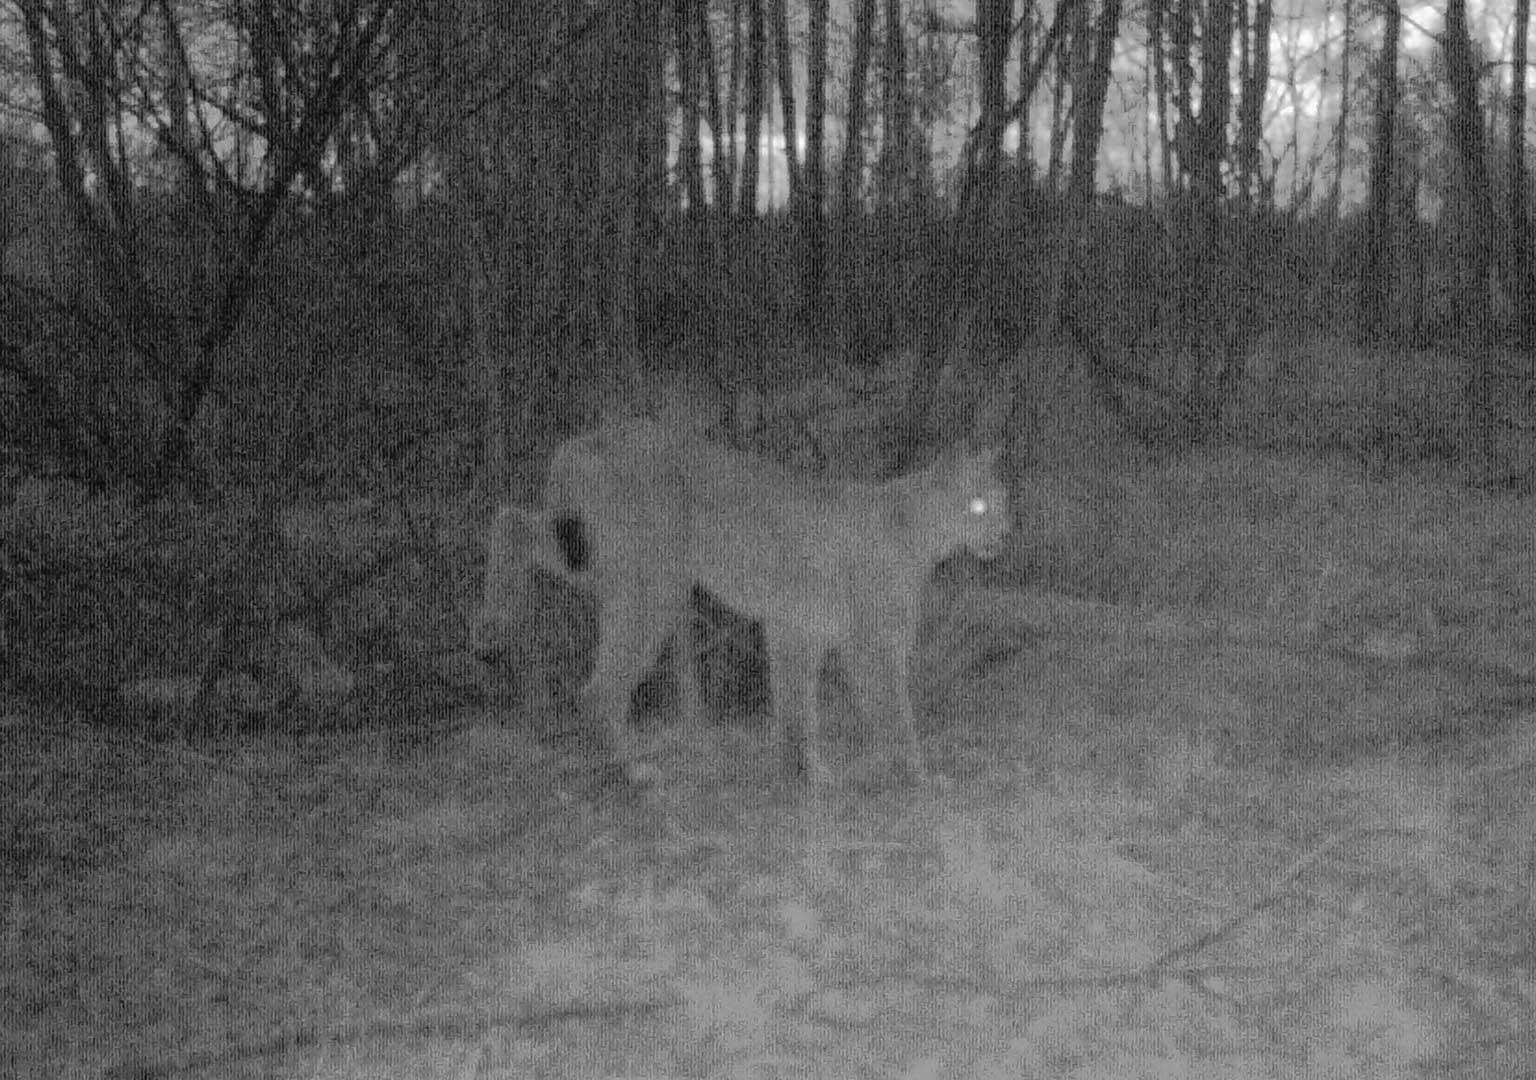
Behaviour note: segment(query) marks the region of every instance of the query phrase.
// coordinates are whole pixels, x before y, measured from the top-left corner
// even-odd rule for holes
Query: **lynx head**
[[[1011,526],[1006,490],[998,473],[999,450],[995,447],[979,450],[954,447],[944,451],[930,466],[911,477],[917,484],[923,508],[921,515],[938,559],[964,549],[983,559],[991,559],[997,555]]]

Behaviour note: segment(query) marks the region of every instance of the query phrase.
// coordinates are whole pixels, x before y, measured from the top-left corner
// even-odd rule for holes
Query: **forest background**
[[[1535,809],[1536,535],[1528,0],[1402,6],[1389,0],[978,0],[518,0],[0,0],[0,1074],[30,1076],[966,1076],[1475,1077],[1522,1074],[1536,1058]],[[494,505],[536,502],[550,447],[614,415],[637,413],[831,476],[886,477],[975,432],[1001,442],[1016,529],[992,565],[952,559],[927,588],[910,680],[930,784],[865,785],[882,718],[859,716],[834,663],[822,674],[830,789],[780,782],[754,629],[698,598],[709,724],[675,724],[665,677],[636,694],[634,720],[662,784],[624,788],[575,709],[518,708],[465,647]],[[530,593],[566,706],[593,646],[592,598],[543,580]]]
[[[896,471],[982,422],[1004,430],[1022,527],[1018,574],[1112,600],[1140,588],[1104,559],[1117,517],[1105,454],[1133,444],[1160,455],[1214,442],[1343,454],[1370,463],[1454,459],[1475,483],[1524,489],[1527,363],[1511,350],[1536,336],[1525,109],[1529,4],[1301,2],[1277,10],[1270,0],[1067,0],[1053,7],[997,0],[965,5],[866,0],[835,10],[824,0],[629,0],[611,5],[372,2],[116,5],[56,0],[0,7],[4,327],[0,330],[1,620],[5,689],[177,730],[292,707],[295,681],[342,687],[356,716],[409,715],[478,694],[461,652],[483,518],[496,500],[534,498],[541,452],[615,407],[664,409],[745,446],[818,468]]]

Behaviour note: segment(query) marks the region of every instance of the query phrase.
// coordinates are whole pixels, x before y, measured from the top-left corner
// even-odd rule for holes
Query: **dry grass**
[[[939,780],[920,791],[843,786],[817,796],[778,781],[778,758],[751,722],[694,731],[652,726],[645,740],[667,783],[641,794],[606,787],[592,748],[546,745],[488,720],[406,762],[363,740],[308,749],[248,745],[218,766],[205,759],[39,735],[32,717],[6,722],[0,780],[13,793],[0,959],[0,1072],[19,1077],[530,1077],[1362,1077],[1511,1075],[1534,1055],[1529,780],[1536,744],[1517,727],[1531,690],[1534,509],[1417,478],[1377,483],[1301,461],[1229,455],[1124,477],[1114,552],[1118,606],[949,583],[934,591],[919,678],[929,710],[924,744]],[[848,771],[876,735],[833,722],[834,767]]]

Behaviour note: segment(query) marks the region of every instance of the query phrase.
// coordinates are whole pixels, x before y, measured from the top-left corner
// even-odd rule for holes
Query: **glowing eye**
[[[984,516],[990,511],[990,506],[987,500],[982,497],[974,497],[970,500],[968,508],[970,513],[974,516]]]

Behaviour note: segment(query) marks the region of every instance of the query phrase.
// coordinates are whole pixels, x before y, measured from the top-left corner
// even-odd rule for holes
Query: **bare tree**
[[[1334,134],[1334,167],[1327,199],[1327,214],[1336,219],[1340,209],[1343,178],[1345,173],[1348,144],[1348,126],[1351,113],[1350,105],[1353,89],[1351,77],[1355,33],[1354,0],[1343,0],[1343,24],[1339,84],[1339,113]]]
[[[1193,140],[1197,129],[1193,103],[1194,68],[1193,57],[1194,23],[1194,0],[1174,0],[1170,33],[1170,57],[1174,78],[1174,98],[1176,118],[1173,143],[1177,161],[1179,186],[1184,188],[1193,166]]]
[[[1488,333],[1490,248],[1488,240],[1493,222],[1491,193],[1482,110],[1479,101],[1478,75],[1467,27],[1465,0],[1447,0],[1443,43],[1448,79],[1454,103],[1451,131],[1462,177],[1470,227],[1464,231],[1461,245],[1466,262],[1461,289],[1462,310],[1475,336],[1482,338]]]
[[[1149,0],[1149,59],[1155,99],[1155,109],[1162,184],[1165,192],[1172,192],[1174,188],[1173,156],[1168,123],[1168,95],[1167,62],[1164,43],[1164,27],[1168,0]]]
[[[1070,199],[1081,207],[1087,207],[1092,201],[1099,144],[1103,126],[1103,115],[1121,11],[1121,0],[1105,0],[1095,32],[1091,65],[1084,75],[1081,101],[1076,105],[1073,138],[1073,156],[1068,190]]]
[[[1509,177],[1508,181],[1512,282],[1516,307],[1517,331],[1524,348],[1536,348],[1536,255],[1529,203],[1530,182],[1525,157],[1525,125],[1527,97],[1527,44],[1530,22],[1530,0],[1516,0],[1515,17],[1512,29],[1513,49],[1508,131]]]
[[[1382,43],[1377,62],[1375,112],[1372,141],[1365,249],[1361,268],[1358,330],[1363,337],[1372,338],[1380,334],[1385,324],[1391,288],[1392,192],[1395,175],[1394,142],[1398,96],[1398,55],[1401,13],[1396,0],[1382,0]]]
[[[1085,0],[1080,0],[1067,9],[1070,20],[1070,33],[1056,44],[1057,78],[1053,88],[1052,119],[1047,170],[1047,180],[1052,189],[1059,189],[1062,169],[1066,160],[1065,148],[1078,98],[1079,80],[1085,76],[1091,54],[1092,42],[1090,32],[1090,4]]]
[[[998,189],[1002,160],[1001,137],[1007,121],[1004,81],[1011,30],[1011,0],[982,0],[978,12],[977,32],[980,36],[982,113],[965,146],[960,196],[943,252],[931,262],[924,292],[929,315],[924,321],[920,352],[900,416],[888,430],[886,451],[897,473],[907,468],[921,448],[934,395],[942,370],[949,329],[946,317],[956,298],[968,294],[977,275],[975,253],[982,245],[986,221]]]
[[[746,60],[743,24],[744,16],[744,0],[731,0],[728,71],[725,107],[725,137],[727,150],[741,167],[732,171],[738,175],[747,168],[747,149],[742,140],[742,85]],[[736,188],[729,188],[718,195],[727,211],[734,213],[738,211]],[[761,123],[761,104],[755,114]],[[755,159],[752,164],[755,171]]]
[[[802,283],[806,322],[815,329],[821,326],[826,257],[824,235],[825,189],[824,158],[829,6],[828,0],[809,0],[810,21],[807,104],[807,140],[803,190],[798,210],[804,262]]]
[[[1241,0],[1208,0],[1200,50],[1202,74],[1198,131],[1198,155],[1194,174],[1196,191],[1213,204],[1222,193],[1221,167],[1227,156],[1227,131],[1231,108],[1230,66],[1233,4]]]
[[[442,189],[462,216],[466,243],[461,296],[469,308],[474,350],[482,369],[487,470],[481,481],[498,496],[509,489],[512,459],[528,448],[517,440],[544,437],[528,421],[554,415],[549,405],[558,371],[554,312],[562,312],[560,327],[576,322],[562,304],[567,263],[566,246],[554,238],[581,234],[581,214],[564,171],[587,163],[564,151],[573,136],[551,104],[567,85],[586,85],[574,50],[554,48],[562,27],[556,0],[544,0],[539,35],[520,31],[468,4],[438,7],[432,37],[460,40],[459,75],[442,88],[433,107],[444,114],[466,118],[438,142]],[[637,177],[643,193],[638,230],[654,244],[664,215],[666,154],[661,71],[648,61],[641,75],[648,82],[640,103],[641,125],[637,142]],[[649,23],[645,55],[659,55],[660,20]],[[528,146],[549,146],[551,153],[528,155]]]
[[[599,247],[603,314],[601,343],[605,377],[617,377],[627,388],[639,385],[640,364],[636,307],[636,224],[638,197],[636,169],[640,90],[645,83],[637,49],[639,17],[645,6],[644,0],[619,0],[604,6],[598,34],[602,60],[598,190],[596,214],[603,239]]]
[[[1244,43],[1243,55],[1246,61],[1241,80],[1241,94],[1238,111],[1238,131],[1236,148],[1238,197],[1244,207],[1252,204],[1255,184],[1260,181],[1260,152],[1263,135],[1263,110],[1269,83],[1269,42],[1272,19],[1272,0],[1255,0],[1256,6],[1250,34],[1246,25],[1241,31]],[[1239,11],[1246,13],[1248,0],[1237,0]]]
[[[420,116],[408,110],[428,89],[394,65],[420,9],[404,0],[354,0],[341,12],[316,15],[297,1],[225,8],[196,27],[240,44],[247,67],[237,79],[198,68],[187,45],[191,14],[165,0],[147,6],[148,20],[109,3],[67,4],[35,0],[17,4],[39,113],[52,144],[59,187],[83,256],[92,262],[93,310],[73,314],[117,330],[137,363],[120,377],[148,388],[158,405],[122,442],[81,448],[89,460],[77,463],[95,480],[125,479],[149,497],[176,481],[188,459],[191,427],[221,374],[220,362],[252,295],[257,264],[272,224],[295,195],[329,196],[337,133],[349,117],[365,116],[374,148],[372,176],[353,175],[354,190],[390,181],[418,144],[403,137],[418,132]],[[129,132],[147,131],[180,172],[182,196],[205,251],[193,302],[158,289],[140,248],[155,210],[139,185],[145,162]],[[259,183],[231,167],[227,149],[232,129],[235,142],[257,133],[266,156]],[[0,362],[31,387],[57,380],[61,372],[33,370],[22,354],[0,349]],[[62,414],[47,422],[75,426],[79,418]]]
[[[973,206],[980,207],[983,215],[996,197],[1003,156],[1002,142],[1008,120],[1006,104],[1006,66],[1012,27],[1012,0],[980,0],[977,10],[980,63],[979,68],[981,115],[972,138],[971,159],[973,166],[966,171],[966,190],[962,192],[961,215]]]
[[[839,351],[846,356],[859,358],[868,347],[867,338],[860,331],[857,270],[857,244],[863,168],[863,139],[866,111],[866,86],[872,55],[876,0],[858,0],[855,10],[853,53],[849,71],[844,150],[839,171],[837,201],[837,239],[835,255],[838,286],[835,290]]]
[[[877,199],[882,205],[903,204],[909,201],[913,193],[912,156],[912,120],[907,67],[906,33],[900,0],[886,0],[885,13],[883,65],[883,136],[877,172]]]
[[[1069,27],[1078,25],[1077,9],[1088,4],[1089,0],[1064,0],[1056,6],[1052,22],[1037,52],[1032,55],[1026,52],[1021,54],[1019,64],[1019,91],[1015,100],[1007,109],[1004,126],[1016,122],[1026,125],[1033,97],[1043,76],[1060,53],[1062,41]],[[1019,38],[1021,51],[1033,47],[1034,34],[1020,29]]]
[[[710,28],[707,2],[700,1],[694,9],[694,16],[697,21],[697,40],[699,49],[701,77],[703,82],[713,145],[712,170],[714,204],[718,216],[729,215],[733,206],[735,148],[727,136],[720,94],[720,82]]]
[[[767,57],[764,0],[747,0],[748,14],[747,86],[745,128],[745,143],[743,148],[739,213],[744,219],[756,215],[759,183],[759,150],[763,115],[766,109]]]
[[[700,74],[701,64],[696,11],[698,0],[674,0],[673,17],[677,46],[677,61],[681,100],[681,129],[679,135],[678,168],[691,215],[702,213],[706,205],[703,185],[700,128],[702,121]],[[610,12],[608,19],[615,22],[616,16]]]
[[[637,26],[637,53],[640,66],[639,117],[636,170],[639,189],[637,236],[643,248],[653,249],[659,245],[667,205],[668,165],[668,90],[666,76],[665,17],[664,0],[642,0]],[[537,78],[540,73],[525,66],[511,68],[508,85],[518,87],[524,110],[516,117],[502,117],[496,128],[502,131],[532,123],[548,124],[553,111],[538,101],[539,95],[529,95],[525,85]],[[465,127],[482,136],[489,124],[470,124]],[[545,187],[542,198],[550,198],[553,193]],[[525,31],[517,36],[525,42],[530,35]],[[486,48],[499,49],[495,43],[482,43]],[[541,198],[529,191],[523,198]],[[537,140],[523,145],[539,145],[546,140]],[[531,155],[519,154],[515,156],[528,160]]]
[[[801,182],[802,175],[794,92],[794,84],[786,0],[766,0],[772,5],[770,11],[773,23],[774,46],[776,55],[776,79],[779,90],[784,145],[789,184],[791,206],[798,207],[802,199]]]

